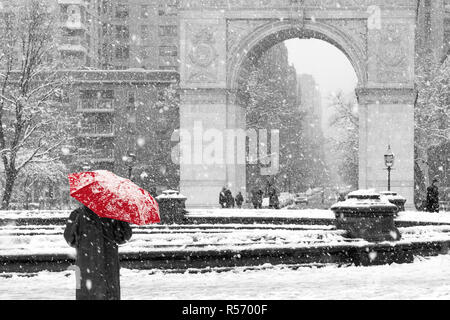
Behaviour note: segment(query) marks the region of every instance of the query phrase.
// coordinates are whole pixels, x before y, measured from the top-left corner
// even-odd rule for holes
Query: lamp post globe
[[[89,163],[83,163],[82,166],[82,170],[85,172],[89,171],[90,169],[91,171],[91,165],[90,167]]]
[[[136,155],[133,153],[128,153],[127,156],[124,157],[124,160],[127,162],[128,166],[128,179],[131,179],[132,171],[134,163],[136,159]]]

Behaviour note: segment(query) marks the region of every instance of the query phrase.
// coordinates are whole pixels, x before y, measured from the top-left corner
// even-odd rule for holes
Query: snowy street
[[[204,300],[216,299],[220,300],[245,299],[394,299],[450,299],[450,254],[429,258],[417,258],[413,264],[391,265],[368,267],[343,267],[327,266],[322,268],[314,267],[301,267],[295,270],[281,266],[272,266],[266,265],[253,270],[243,271],[248,268],[236,268],[231,271],[220,272],[169,274],[156,270],[137,270],[121,269],[122,299],[181,299]],[[1,274],[0,279],[0,299],[75,299],[75,279],[73,271],[55,273],[43,272],[35,274]]]

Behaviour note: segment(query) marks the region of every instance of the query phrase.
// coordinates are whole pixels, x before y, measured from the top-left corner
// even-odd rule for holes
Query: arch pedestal
[[[395,163],[391,177],[391,190],[399,193],[407,199],[406,206],[409,210],[414,208],[414,103],[416,96],[415,90],[411,88],[388,89],[384,88],[365,88],[356,90],[359,104],[360,132],[359,149],[359,189],[375,189],[379,191],[387,190],[387,171],[385,167],[383,156],[386,152],[389,144],[395,155]]]

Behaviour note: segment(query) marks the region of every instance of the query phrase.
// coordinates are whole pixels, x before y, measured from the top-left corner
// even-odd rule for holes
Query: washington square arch
[[[190,143],[199,127],[205,132],[209,129],[221,132],[245,129],[245,105],[239,102],[240,84],[246,79],[248,67],[271,46],[291,38],[315,38],[325,40],[343,51],[351,62],[358,77],[357,95],[359,106],[360,130],[359,167],[359,189],[375,188],[381,190],[386,189],[386,172],[384,168],[383,156],[389,144],[395,152],[396,158],[396,169],[392,182],[392,189],[405,196],[409,204],[413,204],[414,184],[414,105],[416,94],[414,89],[415,65],[415,34],[417,1],[413,0],[203,0],[185,0],[180,2],[180,84],[181,90],[180,123],[181,140]],[[180,183],[181,193],[188,195],[188,206],[216,206],[219,192],[224,185],[228,185],[234,194],[238,191],[246,191],[245,165],[238,161],[210,163],[201,161],[202,146],[196,146],[193,142],[193,147],[181,153],[180,164]],[[236,142],[236,148],[223,146],[224,157],[236,157],[242,151]],[[203,146],[207,147],[209,140],[203,137]]]

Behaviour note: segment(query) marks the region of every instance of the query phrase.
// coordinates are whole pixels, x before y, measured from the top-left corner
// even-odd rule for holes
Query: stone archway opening
[[[344,179],[338,180],[331,170],[325,149],[331,147],[325,143],[326,139],[322,126],[321,107],[330,102],[325,97],[310,96],[320,94],[316,88],[310,88],[312,82],[314,87],[318,86],[313,77],[309,77],[293,67],[288,60],[285,44],[286,40],[297,39],[305,43],[321,42],[324,50],[333,50],[340,55],[353,77],[353,95],[358,81],[354,65],[358,65],[356,62],[352,63],[341,45],[326,35],[317,31],[291,26],[287,23],[284,28],[267,35],[254,45],[243,60],[237,77],[236,96],[236,107],[241,118],[245,115],[245,130],[263,129],[267,131],[267,147],[262,146],[263,152],[257,155],[264,157],[259,161],[247,162],[245,173],[245,188],[249,196],[255,188],[266,189],[268,183],[274,184],[280,192],[299,193],[315,187],[324,187],[331,197],[335,191],[330,185],[344,187]],[[272,154],[271,134],[272,130],[278,130],[279,153],[278,170],[268,170],[269,174],[263,174],[262,167],[272,167],[271,161],[264,161],[265,153]],[[358,143],[358,134],[355,134],[349,142],[349,150],[354,153],[350,157],[355,163],[349,164],[354,172],[343,172],[355,175],[351,186],[358,187],[358,151],[354,149],[354,142]],[[313,63],[320,58],[313,58],[308,62]],[[274,100],[269,102],[271,93]],[[333,171],[338,166],[333,163]],[[302,93],[304,101],[300,101]],[[243,176],[241,171],[238,176]]]
[[[275,45],[290,39],[316,39],[324,41],[336,47],[345,54],[352,65],[358,77],[358,86],[364,86],[367,81],[367,69],[365,61],[366,57],[364,51],[360,44],[355,42],[339,29],[317,22],[305,22],[300,25],[298,23],[290,21],[277,21],[262,26],[258,28],[251,34],[241,41],[240,45],[230,49],[229,55],[231,56],[227,74],[227,86],[231,89],[237,89],[248,79],[248,71],[261,57],[267,50]]]

